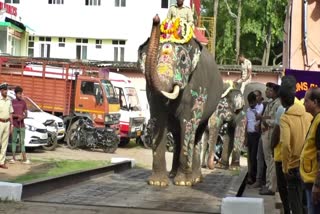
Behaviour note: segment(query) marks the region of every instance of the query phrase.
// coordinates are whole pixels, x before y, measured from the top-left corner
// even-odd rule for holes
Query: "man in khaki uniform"
[[[267,168],[266,175],[266,186],[261,189],[260,194],[262,195],[274,195],[276,191],[277,187],[276,173],[275,168],[275,163],[273,157],[273,152],[271,148],[271,139],[272,135],[275,125],[275,115],[278,108],[281,104],[278,94],[280,86],[274,83],[269,82],[265,85],[267,86],[266,93],[266,97],[272,100],[266,105],[264,113],[262,117],[262,136],[261,136],[263,147],[263,151],[266,164]]]
[[[234,81],[235,82],[242,85],[240,89],[242,93],[244,93],[245,87],[247,84],[251,82],[252,72],[252,65],[250,60],[246,59],[244,55],[242,54],[240,54],[239,57],[239,61],[241,64],[241,74],[240,78]]]
[[[7,95],[7,84],[3,82],[0,86],[1,95],[0,100],[0,143],[1,147],[0,160],[0,168],[6,169],[8,168],[5,164],[6,153],[10,131],[10,129],[12,125],[12,114],[13,112],[12,103],[10,99]]]
[[[194,27],[194,23],[193,14],[192,10],[188,7],[183,5],[184,0],[177,0],[177,4],[171,5],[171,7],[169,9],[167,16],[168,19],[174,19],[180,17],[178,18],[185,20],[193,29]]]

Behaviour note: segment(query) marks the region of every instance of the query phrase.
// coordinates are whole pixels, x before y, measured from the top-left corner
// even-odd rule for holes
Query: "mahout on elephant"
[[[266,88],[265,84],[258,82],[252,82],[246,85],[244,90],[244,94],[241,93],[239,85],[228,82],[225,82],[223,94],[215,111],[209,120],[208,125],[202,139],[202,166],[211,169],[215,168],[215,162],[218,162],[217,168],[229,169],[229,162],[230,156],[232,153],[231,168],[239,168],[240,156],[245,139],[246,121],[246,111],[248,107],[247,99],[245,99],[250,92],[257,90],[261,91],[265,98],[264,92]],[[220,161],[215,161],[215,158],[220,153]],[[223,150],[221,151],[216,151],[216,149]]]
[[[139,58],[138,62],[146,78],[146,89],[147,97],[150,107],[150,112],[152,123],[152,146],[153,157],[152,174],[148,180],[149,185],[164,186],[168,185],[169,181],[167,172],[165,155],[168,135],[170,131],[175,142],[172,167],[169,177],[174,178],[174,184],[179,185],[191,185],[201,181],[200,152],[200,141],[209,119],[217,105],[222,93],[222,79],[214,59],[207,49],[200,44],[196,39],[191,36],[187,26],[182,20],[166,20],[160,26],[160,18],[156,15],[153,19],[151,34],[150,38],[143,44],[139,48],[138,54]],[[168,26],[174,27],[171,31],[167,30],[166,34],[174,34],[174,39],[170,39],[171,37],[160,32],[160,28],[168,29]]]

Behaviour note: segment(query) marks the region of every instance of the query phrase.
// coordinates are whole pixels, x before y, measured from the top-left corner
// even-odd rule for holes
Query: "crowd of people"
[[[270,82],[266,84],[266,92],[267,101],[263,100],[261,91],[254,91],[249,93],[247,97],[249,105],[247,112],[246,146],[248,147],[248,172],[247,183],[252,188],[260,188],[259,195],[274,195],[278,189],[282,201],[285,214],[296,214],[304,213],[313,214],[320,213],[320,124],[320,88],[310,88],[306,93],[304,99],[304,106],[295,96],[296,79],[291,75],[282,77],[281,86]]]
[[[16,156],[16,147],[19,138],[21,152],[22,156],[22,163],[29,164],[30,162],[27,158],[25,149],[24,145],[25,131],[25,127],[24,120],[27,116],[27,107],[26,102],[22,98],[22,94],[23,90],[19,85],[14,89],[15,93],[16,99],[11,100],[7,94],[8,90],[8,86],[6,83],[0,84],[0,90],[1,94],[0,99],[0,144],[1,148],[0,159],[0,168],[8,169],[6,162],[6,154],[9,140],[9,136],[12,135],[12,154],[13,158],[10,161],[10,163],[14,163],[17,161]]]

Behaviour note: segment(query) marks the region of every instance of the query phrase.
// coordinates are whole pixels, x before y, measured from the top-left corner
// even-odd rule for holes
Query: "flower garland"
[[[161,23],[160,28],[160,33],[161,31],[160,40],[161,43],[168,42],[181,43],[179,44],[187,43],[193,36],[193,28],[187,24],[184,20],[180,20],[180,18],[175,19],[171,20],[167,18]]]

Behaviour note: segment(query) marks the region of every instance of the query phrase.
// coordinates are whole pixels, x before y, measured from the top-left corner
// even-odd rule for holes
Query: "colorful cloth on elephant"
[[[185,20],[179,18],[173,19],[168,19],[168,18],[164,20],[160,26],[160,33],[161,31],[160,38],[160,43],[169,42],[177,43],[182,44],[189,42],[193,36],[193,27],[188,24]]]

